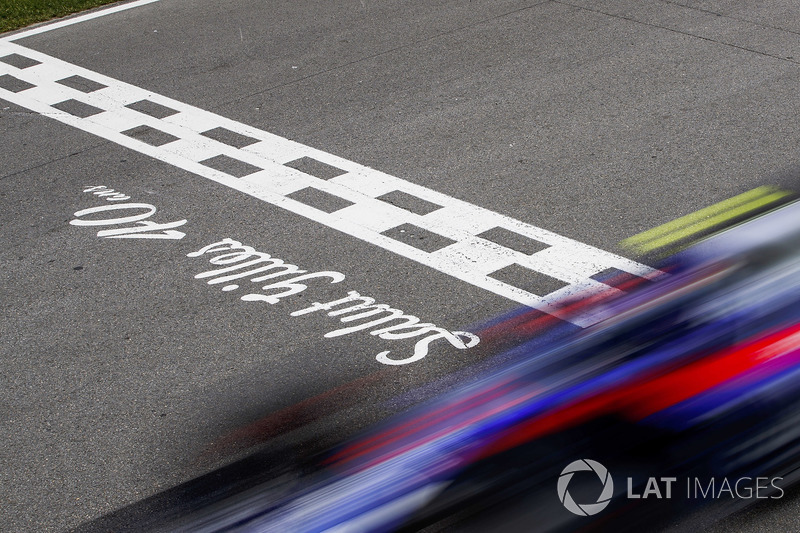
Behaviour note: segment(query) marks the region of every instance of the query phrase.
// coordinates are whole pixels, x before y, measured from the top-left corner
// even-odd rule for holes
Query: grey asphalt
[[[800,10],[792,1],[694,2],[574,1],[262,1],[163,0],[152,4],[23,39],[20,44],[92,70],[297,141],[603,249],[619,252],[622,239],[768,182],[798,189]],[[339,286],[322,287],[273,308],[253,307],[194,278],[209,263],[185,254],[228,236],[311,271],[335,270],[346,274],[345,286],[448,329],[463,329],[517,307],[510,301],[230,189],[0,100],[0,307],[0,435],[0,531],[62,531],[200,475],[228,459],[202,455],[211,443],[259,416],[386,368],[374,361],[386,342],[367,334],[322,338],[333,326],[326,316],[289,317],[313,298],[324,301],[342,296]],[[92,228],[69,225],[73,213],[99,204],[86,185],[105,185],[157,207],[160,221],[187,220],[182,241],[99,239]],[[355,427],[380,417],[387,410],[382,402],[486,355],[478,350],[440,350],[419,364],[391,368],[379,393],[372,389],[342,424]],[[795,497],[728,519],[720,531],[800,531]]]

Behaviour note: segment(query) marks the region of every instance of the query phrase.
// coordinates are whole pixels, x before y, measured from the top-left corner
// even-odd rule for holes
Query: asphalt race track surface
[[[352,1],[161,0],[69,24],[0,36],[0,362],[0,481],[0,531],[64,531],[203,474],[233,459],[210,451],[212,444],[252,420],[358,379],[368,382],[358,403],[338,413],[333,433],[346,434],[391,412],[409,393],[482,359],[490,349],[469,336],[483,322],[526,304],[548,313],[548,295],[572,290],[599,272],[614,268],[646,277],[654,272],[618,247],[625,238],[766,183],[798,190],[800,10],[791,0],[727,1]],[[346,297],[353,291],[449,332],[425,345],[426,355],[404,364],[385,364],[413,358],[421,337],[386,340],[368,328],[342,333],[347,324],[308,307]],[[201,249],[228,238],[308,274],[303,291],[268,301],[280,288],[263,289],[242,279],[214,283],[200,274],[225,267]],[[798,500],[790,495],[727,520],[719,531],[800,531]]]

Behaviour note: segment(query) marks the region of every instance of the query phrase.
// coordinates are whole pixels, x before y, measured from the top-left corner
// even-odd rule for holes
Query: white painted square
[[[222,125],[216,119],[214,114],[197,109],[186,110],[184,106],[172,101],[158,101],[151,99],[156,102],[181,112],[161,119],[167,122],[179,125],[192,131],[198,134]]]
[[[281,148],[281,143],[277,143],[270,139],[266,139],[242,148],[241,151],[248,153],[260,158],[282,165],[286,163],[302,157],[302,147],[298,146],[294,147],[289,146],[285,149]]]
[[[67,93],[67,89],[61,90],[53,84],[37,85],[36,86],[26,90],[24,95],[25,99],[35,101],[45,105],[50,106],[69,99],[72,97],[72,93]],[[19,79],[36,84],[31,78],[22,76],[14,76]]]
[[[138,126],[143,125],[143,121],[132,112],[126,112],[122,111],[116,112],[111,112],[107,111],[84,119],[100,126],[116,132],[120,132],[129,130]],[[95,105],[95,103],[87,102],[91,105]]]
[[[274,165],[269,168],[244,177],[241,179],[280,196],[284,196],[311,186],[315,185],[314,178],[306,175],[298,171],[282,166]]]
[[[472,206],[461,206],[445,205],[444,207],[418,218],[423,222],[420,225],[432,231],[442,233],[446,231],[449,233],[449,228],[457,228],[460,232],[473,235],[481,233],[497,226],[497,221],[493,218],[494,213]]]
[[[401,209],[381,201],[372,199],[364,199],[335,213],[335,216],[369,229],[377,233],[381,233],[395,227],[408,222],[410,218],[413,214]]]
[[[216,156],[222,153],[210,146],[211,140],[207,143],[197,137],[184,138],[164,146],[161,149],[194,162],[199,162]]]
[[[146,99],[146,91],[140,90],[131,90],[131,86],[115,83],[104,88],[94,93],[90,93],[91,98],[98,103],[94,105],[108,109],[123,108],[127,105],[141,100]]]
[[[580,282],[611,266],[601,261],[601,257],[586,254],[584,250],[571,246],[567,243],[556,245],[531,255],[522,257],[520,264],[546,274],[571,283]]]
[[[476,273],[484,276],[517,262],[517,253],[484,240],[473,237],[455,243],[431,253],[431,258],[448,271],[455,271],[463,273]]]
[[[373,171],[367,174],[355,173],[348,173],[330,179],[329,182],[351,190],[358,191],[362,194],[374,198],[386,194],[396,189],[396,186],[391,181],[384,178],[387,175]]]

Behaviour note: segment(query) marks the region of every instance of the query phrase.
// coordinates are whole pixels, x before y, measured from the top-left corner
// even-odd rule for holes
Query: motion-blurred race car
[[[513,347],[496,355],[497,366],[446,394],[398,416],[323,455],[302,473],[269,480],[218,498],[207,498],[159,525],[163,529],[193,531],[332,531],[455,530],[496,531],[643,530],[713,503],[737,506],[763,499],[779,498],[795,479],[800,456],[800,203],[792,203],[707,239],[667,259],[660,267],[665,273],[658,281],[626,280],[626,296],[590,303],[602,319],[595,326],[565,336],[556,346],[543,342],[541,321],[556,329],[553,319],[537,313],[518,312],[494,321],[480,333],[482,338],[501,337],[510,330],[527,332]]]

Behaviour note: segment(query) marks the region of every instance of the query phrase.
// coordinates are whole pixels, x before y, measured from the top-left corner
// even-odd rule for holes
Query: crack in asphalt
[[[763,23],[755,20],[738,17],[719,12],[692,6],[680,3],[673,0],[660,0],[663,2],[672,5],[674,5],[700,12],[715,15],[729,19],[747,23],[764,28],[781,31],[792,34],[800,35],[800,31],[792,30],[790,29]]]
[[[78,151],[70,153],[70,154],[49,160],[34,166],[19,170],[6,175],[0,176],[0,181],[5,179],[49,165],[56,162],[71,158],[72,157],[83,154],[92,150],[111,144],[109,141],[104,141],[94,145],[93,145]],[[15,112],[15,114],[21,115],[25,115],[28,113]],[[36,115],[41,116],[39,113],[30,112]]]
[[[782,56],[732,43],[658,24],[644,21],[628,16],[610,13],[597,9],[573,4],[565,0],[544,0],[527,6],[490,17],[447,31],[359,58],[348,62],[315,72],[293,80],[285,82],[251,93],[218,103],[217,106],[225,106],[243,101],[251,97],[296,84],[306,80],[404,49],[409,48],[474,27],[547,4],[558,4],[610,17],[664,30],[752,53],[794,64],[800,64],[800,60],[796,60],[792,57]],[[791,30],[717,12],[691,6],[670,0],[659,0],[664,3],[741,22],[768,29],[780,31],[795,35],[800,35],[800,31]]]
[[[216,104],[219,106],[225,106],[242,101],[248,98],[266,93],[270,91],[288,86],[356,64],[400,50],[408,48],[465,30],[474,27],[546,4],[551,3],[553,0],[544,0],[530,5],[477,21],[476,22],[408,43],[378,52],[338,65],[289,81],[285,82],[239,97]]]
[[[580,9],[618,19],[668,31],[678,34],[695,38],[721,45],[757,54],[797,65],[800,61],[796,60],[792,57],[781,56],[735,44],[722,41],[694,33],[640,20],[624,15],[609,13],[601,10],[573,4],[563,0],[550,0],[551,2]],[[738,20],[767,28],[771,27],[714,12],[706,11],[706,12],[734,20]],[[693,8],[665,0],[661,1],[699,11],[704,11]],[[791,33],[797,33],[779,28],[772,28]]]

